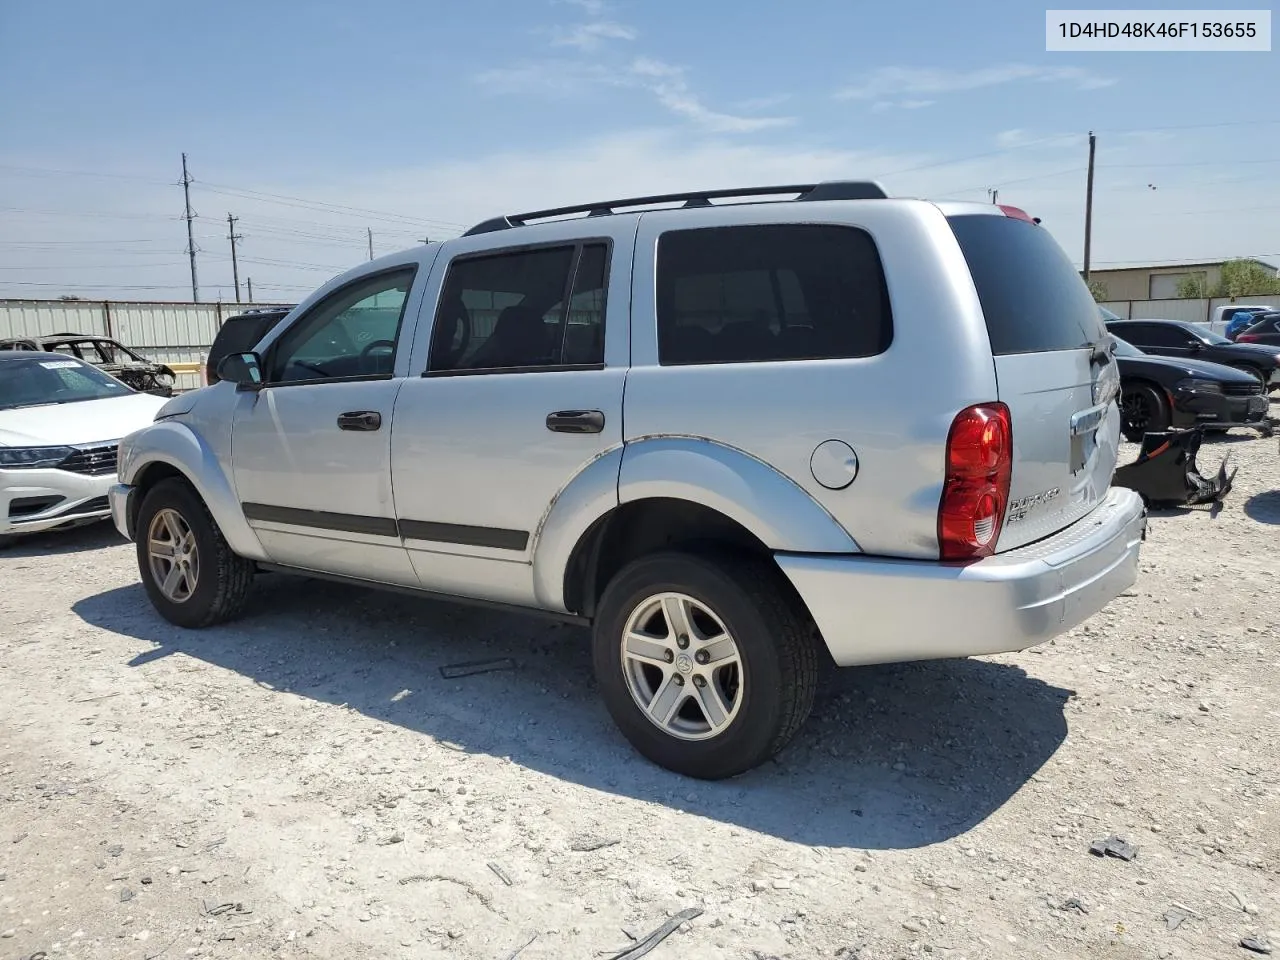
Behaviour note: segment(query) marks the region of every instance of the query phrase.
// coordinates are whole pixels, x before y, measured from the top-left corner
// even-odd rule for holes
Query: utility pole
[[[1083,278],[1087,283],[1090,272],[1092,214],[1096,137],[1091,130],[1089,136],[1089,153],[1086,192],[1085,225],[1083,268]]]
[[[231,248],[231,257],[233,269],[233,279],[235,288],[236,302],[240,303],[240,285],[238,277],[238,267],[236,243],[237,240],[243,239],[243,236],[236,234],[235,229],[235,224],[238,218],[233,217],[231,213],[228,213],[229,237]]]
[[[193,302],[199,302],[199,292],[197,276],[196,255],[196,249],[193,236],[193,221],[195,217],[190,204],[189,185],[192,181],[187,169],[187,157],[184,151],[182,155],[182,166],[183,170],[182,183],[184,190],[185,211],[184,216],[187,226],[188,239],[187,252],[189,256]]]
[[[992,205],[997,204],[998,198],[998,189],[993,188],[989,188],[988,191]]]
[[[374,260],[373,249],[372,233],[371,228],[367,228],[368,250],[368,256],[370,261]]]
[[[253,302],[253,296],[252,281],[251,277],[247,277],[247,290],[248,302],[252,304]]]

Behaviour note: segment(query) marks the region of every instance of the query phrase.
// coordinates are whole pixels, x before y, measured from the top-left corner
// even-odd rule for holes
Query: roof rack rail
[[[820,201],[886,199],[889,195],[877,181],[826,181],[810,184],[725,189],[645,196],[540,210],[492,218],[474,226],[462,236],[470,236],[527,225],[530,221],[543,220],[575,214],[586,214],[588,218],[612,215],[624,211],[620,209],[683,202],[683,208],[710,207],[713,199],[721,199],[794,194],[797,201]]]

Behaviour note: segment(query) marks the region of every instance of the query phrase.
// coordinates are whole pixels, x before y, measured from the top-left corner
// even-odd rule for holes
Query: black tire
[[[153,606],[169,622],[185,628],[202,628],[233,619],[243,611],[252,583],[256,564],[233,553],[223,537],[207,507],[190,485],[181,479],[171,478],[156,484],[145,496],[138,511],[134,533],[140,577]],[[171,510],[178,514],[193,536],[198,564],[194,587],[184,599],[176,601],[166,596],[152,569],[149,541],[153,522],[162,510]]]
[[[593,655],[596,677],[609,712],[624,735],[640,753],[659,766],[697,779],[717,780],[741,774],[772,757],[789,742],[810,714],[820,672],[815,633],[806,611],[774,565],[766,560],[711,554],[664,552],[642,557],[623,568],[610,582],[600,601],[593,627]],[[720,733],[701,740],[686,740],[668,732],[652,721],[632,695],[622,652],[622,638],[629,618],[647,599],[666,592],[683,594],[710,610],[733,638],[741,664],[740,687],[737,711]],[[692,699],[676,711],[682,715],[692,702],[699,717],[705,715]]]
[[[1122,387],[1120,402],[1122,421],[1122,433],[1126,440],[1137,443],[1141,441],[1145,433],[1165,431],[1169,428],[1171,421],[1171,414],[1168,403],[1158,390],[1146,383],[1133,383]]]

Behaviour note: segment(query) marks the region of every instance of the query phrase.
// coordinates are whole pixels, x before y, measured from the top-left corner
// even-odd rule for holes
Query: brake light
[[[1004,403],[995,402],[971,406],[960,412],[951,424],[946,447],[946,473],[938,514],[938,537],[941,560],[966,561],[993,555],[1008,502],[1012,462],[1012,436],[1010,412]]]
[[[1009,205],[998,205],[1000,210],[1007,216],[1013,218],[1022,220],[1033,223],[1039,223],[1039,220],[1030,216],[1027,212],[1017,207]]]
[[[1234,342],[1241,343],[1249,343],[1258,342],[1260,338],[1258,334],[1244,332],[1237,335]]]

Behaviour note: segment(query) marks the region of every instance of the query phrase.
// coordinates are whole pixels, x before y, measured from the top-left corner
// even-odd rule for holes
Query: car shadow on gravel
[[[246,617],[232,624],[200,631],[179,631],[156,616],[138,584],[81,599],[72,609],[89,624],[157,645],[128,662],[138,669],[171,654],[183,654],[235,672],[276,690],[339,705],[477,754],[507,757],[517,764],[595,790],[664,805],[802,844],[900,850],[937,843],[964,833],[997,810],[1038,771],[1066,738],[1065,704],[1073,692],[1046,684],[1014,666],[982,660],[958,660],[835,671],[824,683],[811,719],[790,747],[775,760],[733,781],[709,783],[672,775],[639,758],[617,732],[595,692],[586,629],[424,599],[273,574],[260,577]],[[457,679],[443,679],[440,667],[509,657],[514,667]]]
[[[0,550],[0,558],[28,558],[56,556],[87,552],[113,546],[119,546],[128,542],[116,530],[109,520],[64,530],[52,530],[20,535]]]
[[[1268,524],[1280,524],[1280,490],[1274,490],[1253,495],[1244,505],[1244,511],[1247,516],[1258,522]]]

